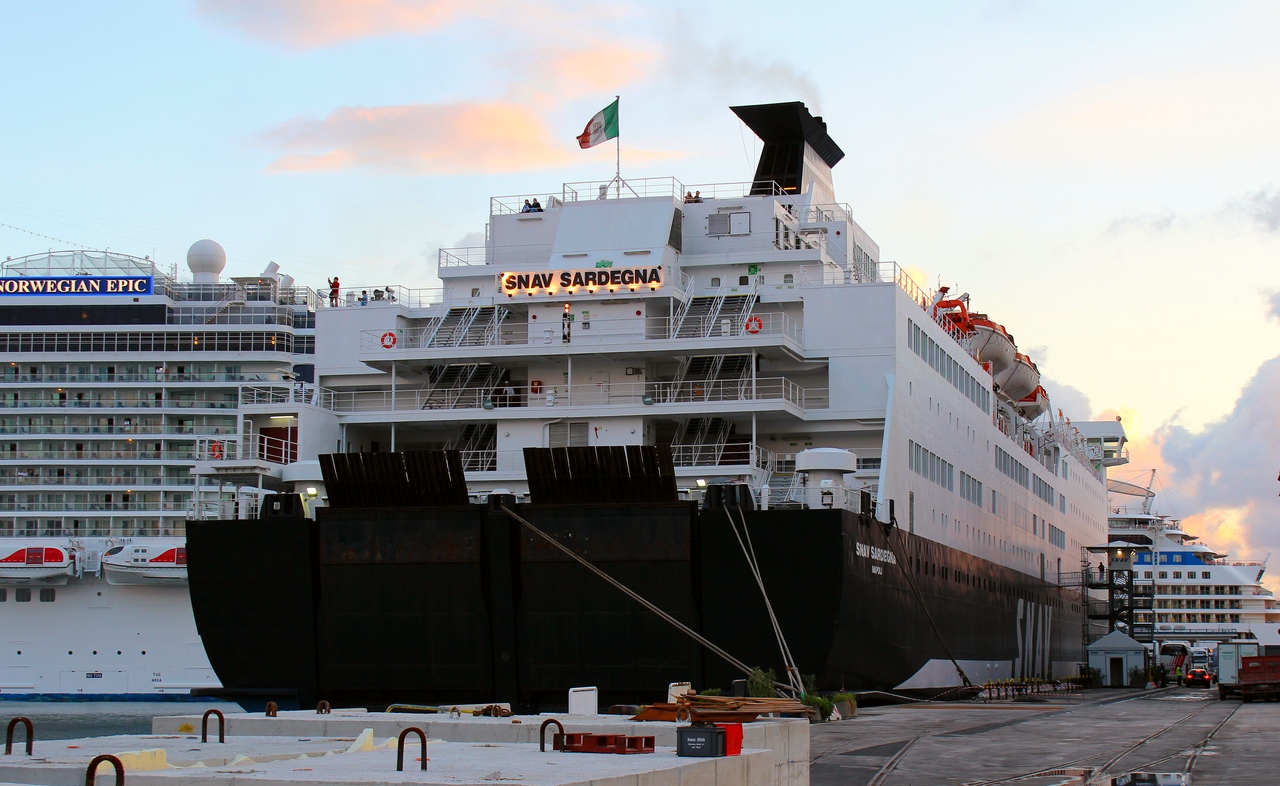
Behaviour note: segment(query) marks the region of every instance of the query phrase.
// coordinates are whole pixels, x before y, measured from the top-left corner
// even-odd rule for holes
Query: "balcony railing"
[[[30,425],[0,425],[0,435],[116,435],[131,436],[160,435],[164,436],[201,435],[217,435],[234,431],[234,427],[134,425],[52,425],[32,424]]]
[[[491,346],[589,346],[622,345],[692,339],[740,339],[747,343],[759,338],[782,338],[802,347],[804,343],[804,327],[800,322],[781,312],[766,312],[731,318],[687,317],[680,319],[669,317],[638,317],[631,319],[599,319],[570,323],[567,342],[563,323],[553,319],[544,324],[508,321],[494,331],[470,331],[456,347],[430,347],[435,327],[396,328],[388,330],[364,330],[361,336],[361,351],[384,353]],[[395,338],[394,343],[384,337],[389,333]]]
[[[29,474],[25,476],[0,476],[0,486],[93,486],[122,486],[127,488],[157,486],[192,486],[194,480],[191,476],[179,477],[75,477]]]
[[[194,452],[196,460],[203,462],[232,462],[259,461],[276,464],[288,464],[296,462],[298,457],[297,446],[295,441],[259,434],[245,437],[233,437],[229,439],[202,438],[197,441]]]
[[[495,411],[512,408],[547,408],[581,406],[623,406],[767,401],[783,401],[801,408],[827,408],[829,392],[824,388],[806,389],[785,378],[761,378],[754,380],[706,380],[675,382],[606,382],[542,387],[536,391],[524,384],[507,394],[504,388],[465,388],[430,390],[399,390],[393,395],[389,389],[333,392],[333,410],[341,413],[430,410],[483,409]]]
[[[13,384],[26,383],[54,384],[97,383],[121,384],[126,383],[156,383],[167,384],[191,382],[229,382],[234,383],[250,381],[281,381],[291,377],[282,372],[239,373],[218,372],[180,373],[154,370],[143,372],[123,372],[78,374],[68,373],[9,373],[0,375],[0,382]]]
[[[674,466],[678,469],[710,468],[721,468],[728,474],[747,473],[754,469],[768,469],[773,463],[773,454],[765,448],[744,443],[730,443],[722,446],[708,445],[671,445]],[[496,472],[522,475],[525,470],[523,450],[463,450],[461,456],[464,471],[468,473],[485,472]]]
[[[179,400],[127,399],[117,400],[46,400],[0,400],[0,408],[17,409],[128,409],[132,408],[151,409],[236,409],[237,401]]]

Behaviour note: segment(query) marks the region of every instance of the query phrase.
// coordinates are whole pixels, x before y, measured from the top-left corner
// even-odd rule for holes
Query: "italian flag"
[[[615,101],[593,117],[586,126],[583,133],[577,137],[581,149],[588,149],[607,140],[616,138],[618,134],[618,108],[619,102],[616,98]]]

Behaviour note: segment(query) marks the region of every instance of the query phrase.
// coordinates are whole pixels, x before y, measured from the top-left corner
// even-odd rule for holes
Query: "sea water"
[[[92,702],[0,701],[0,728],[6,727],[13,717],[22,716],[31,719],[35,729],[36,740],[72,739],[125,734],[150,734],[152,717],[161,715],[196,714],[215,708],[225,713],[243,712],[238,705],[226,702],[180,702],[170,701],[156,702],[140,701]],[[25,743],[25,732],[20,725],[15,731],[15,749]]]

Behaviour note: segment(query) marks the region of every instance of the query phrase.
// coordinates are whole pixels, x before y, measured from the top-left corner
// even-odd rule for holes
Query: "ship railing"
[[[513,269],[532,267],[536,269],[546,269],[553,249],[552,244],[532,244],[530,245],[496,245],[439,249],[438,256],[439,268],[447,268],[492,265]]]
[[[68,400],[64,401],[52,400],[0,400],[0,408],[65,409],[125,409],[129,408],[152,409],[235,409],[237,405],[235,401],[190,400],[175,400],[131,399],[127,398],[118,400],[107,399],[103,400]]]
[[[829,203],[825,204],[812,205],[800,213],[799,220],[803,223],[820,223],[839,222],[854,223],[851,208],[847,203]]]
[[[38,527],[19,526],[13,527],[0,521],[0,537],[52,537],[78,539],[83,538],[183,537],[186,533],[183,519],[169,518],[135,521],[129,520],[109,522],[105,519],[90,518],[78,525],[59,521],[47,522]],[[97,568],[85,566],[91,571]]]
[[[270,381],[284,379],[287,372],[264,372],[249,374],[234,372],[192,372],[182,373],[150,370],[143,372],[122,372],[77,374],[69,373],[16,373],[0,374],[0,383],[40,383],[44,384],[95,383],[149,383]]]
[[[426,288],[383,283],[371,285],[366,284],[340,287],[336,301],[331,298],[329,290],[319,294],[321,305],[327,307],[381,307],[396,306],[408,308],[424,308],[442,302],[445,297],[446,289],[439,287]]]
[[[545,385],[535,388],[528,384],[513,385],[509,395],[504,387],[477,387],[443,390],[397,390],[394,394],[387,388],[363,391],[333,391],[333,411],[341,413],[430,410],[534,408],[539,409],[579,406],[675,406],[681,410],[696,404],[759,401],[780,401],[799,407],[825,408],[827,404],[827,389],[807,389],[786,378],[772,377],[753,380],[699,380],[675,382],[606,382],[565,385]]]
[[[73,486],[77,487],[88,486],[94,487],[103,486],[145,487],[150,486],[193,486],[193,478],[189,476],[183,477],[76,477],[26,474],[18,476],[12,475],[0,475],[0,486]]]
[[[72,461],[85,460],[107,460],[141,461],[158,460],[195,461],[198,454],[192,447],[155,450],[142,447],[143,443],[133,443],[125,446],[101,446],[78,450],[40,450],[36,449],[0,450],[0,460],[42,460],[55,459]]]
[[[710,199],[737,199],[754,196],[763,197],[789,196],[790,192],[775,181],[768,180],[762,181],[736,181],[717,183],[691,184],[682,186],[684,192],[679,195],[683,200],[688,193],[699,194],[702,201]]]
[[[744,443],[730,443],[723,446],[701,445],[672,446],[673,465],[678,469],[722,468],[725,473],[749,473],[754,469],[763,469],[771,460],[770,452],[765,448]],[[459,451],[463,468],[467,473],[488,472],[522,475],[525,471],[524,454],[522,450],[506,450],[482,449]]]
[[[76,276],[83,275],[106,276],[152,276],[164,278],[151,260],[108,251],[68,250],[41,252],[0,262],[0,268],[6,276]]]
[[[169,325],[266,325],[290,327],[304,327],[301,323],[310,318],[309,314],[298,318],[299,311],[283,306],[267,306],[233,310],[229,308],[192,310],[188,309],[171,309],[166,321]]]
[[[576,320],[570,324],[567,336],[561,319],[551,318],[545,323],[504,321],[496,331],[468,331],[458,347],[507,346],[623,345],[634,346],[641,342],[718,339],[738,339],[744,344],[743,351],[749,351],[752,341],[759,338],[782,338],[803,347],[805,338],[803,324],[786,314],[778,312],[754,312],[745,316],[684,318],[664,317]],[[431,326],[365,330],[361,332],[361,350],[382,353],[433,351],[457,348],[430,346],[436,330]],[[706,353],[722,352],[732,348],[708,344]]]
[[[558,209],[562,206],[562,200],[559,195],[548,193],[525,193],[525,194],[490,197],[490,215],[494,216],[527,213],[535,215],[539,212],[545,212]],[[531,202],[536,199],[543,210],[539,211],[524,211],[524,205],[526,201]]]
[[[195,460],[203,462],[230,461],[240,462],[247,461],[259,461],[275,464],[289,464],[297,461],[297,446],[296,441],[260,434],[247,436],[234,436],[228,439],[206,438],[198,439],[194,450]]]
[[[650,198],[667,197],[677,200],[683,200],[685,187],[673,177],[656,177],[601,181],[582,181],[563,184],[561,198],[563,202],[573,202],[583,200],[626,198]]]
[[[202,426],[109,425],[51,425],[33,424],[31,425],[0,425],[0,435],[122,435],[126,436],[143,435],[213,435],[234,432],[230,427],[223,428]]]
[[[333,410],[334,391],[309,383],[293,383],[267,386],[245,386],[240,388],[239,401],[240,406],[259,405],[303,404]]]
[[[25,511],[58,512],[151,512],[181,511],[185,503],[151,501],[133,502],[116,501],[110,502],[82,502],[44,501],[35,503],[21,502],[0,502],[0,512],[21,512]]]

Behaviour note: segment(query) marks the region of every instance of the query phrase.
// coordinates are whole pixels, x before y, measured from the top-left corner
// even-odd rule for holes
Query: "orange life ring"
[[[221,441],[214,441],[211,446],[211,452],[213,459],[221,459],[223,455],[223,449]]]
[[[383,348],[389,349],[394,348],[397,342],[397,337],[393,331],[388,331],[381,335],[381,344]]]
[[[745,331],[753,335],[759,333],[763,326],[763,321],[759,316],[753,315],[748,317],[745,323]]]

